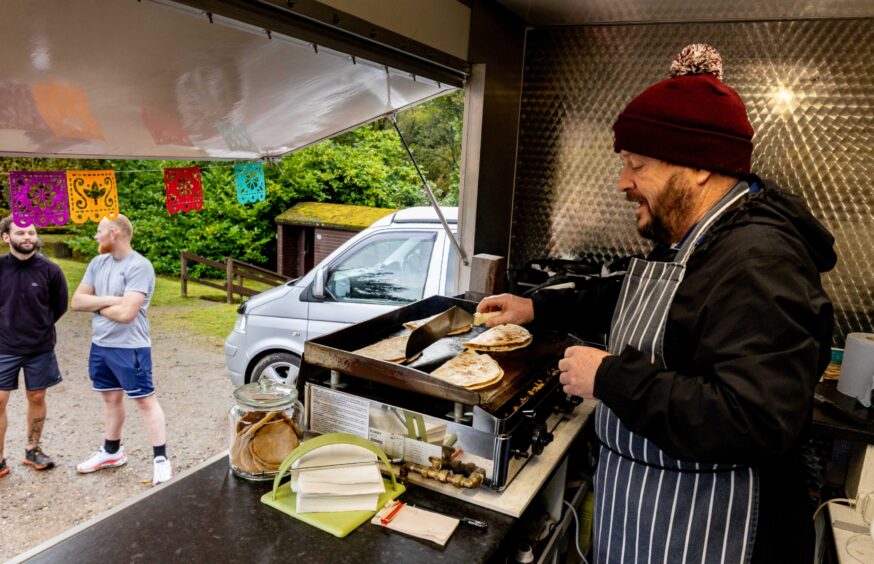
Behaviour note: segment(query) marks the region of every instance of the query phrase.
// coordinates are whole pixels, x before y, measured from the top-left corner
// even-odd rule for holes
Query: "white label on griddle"
[[[404,438],[404,453],[403,457],[405,461],[412,462],[423,465],[430,466],[429,457],[442,458],[442,449],[440,445],[432,444],[426,442],[408,438]]]
[[[319,434],[341,432],[353,434],[368,439],[369,435],[369,400],[317,386],[312,386],[311,391],[312,406],[310,411],[311,425],[311,430]]]
[[[404,452],[404,447],[405,437],[401,434],[386,432],[371,426],[369,439],[379,445],[388,457],[393,461],[399,461],[403,460]]]

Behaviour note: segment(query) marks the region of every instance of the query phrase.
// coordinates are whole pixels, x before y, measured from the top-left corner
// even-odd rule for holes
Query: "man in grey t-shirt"
[[[104,446],[76,468],[79,473],[88,473],[125,464],[127,460],[121,440],[121,432],[125,417],[124,394],[133,399],[142,416],[154,451],[153,485],[172,479],[173,472],[166,454],[166,434],[164,414],[156,398],[152,380],[151,345],[149,323],[146,313],[155,288],[155,275],[151,262],[130,247],[133,231],[130,221],[122,214],[113,220],[104,219],[100,222],[95,236],[101,253],[89,263],[84,277],[73,297],[71,306],[74,311],[92,312],[92,343],[89,360],[89,372],[94,390],[100,392],[104,403],[105,429]]]

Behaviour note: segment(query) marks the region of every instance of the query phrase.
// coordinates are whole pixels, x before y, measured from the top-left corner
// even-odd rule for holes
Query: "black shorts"
[[[18,389],[18,376],[21,369],[24,370],[26,390],[31,391],[43,390],[61,382],[62,378],[54,351],[54,350],[27,355],[18,355],[0,354],[0,391],[10,391]]]

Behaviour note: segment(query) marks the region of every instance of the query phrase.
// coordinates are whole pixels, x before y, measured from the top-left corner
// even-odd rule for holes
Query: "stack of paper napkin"
[[[296,513],[319,512],[336,512],[366,510],[373,511],[377,509],[379,497],[385,492],[384,482],[377,466],[377,456],[373,452],[358,446],[346,444],[334,444],[318,448],[304,455],[294,462],[292,475],[291,488],[296,494]]]

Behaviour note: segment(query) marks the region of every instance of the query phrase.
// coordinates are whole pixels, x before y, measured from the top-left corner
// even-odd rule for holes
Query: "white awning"
[[[9,155],[121,158],[214,159],[255,159],[285,154],[403,108],[452,91],[452,87],[290,38],[215,16],[212,24],[204,12],[168,2],[141,2],[114,0],[29,1],[0,0],[0,27],[4,48],[0,58],[0,154]]]

